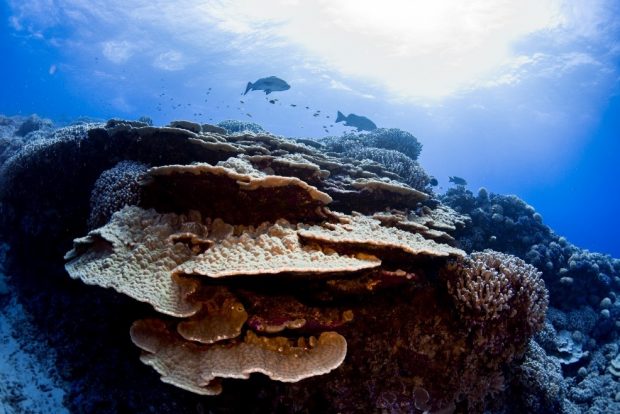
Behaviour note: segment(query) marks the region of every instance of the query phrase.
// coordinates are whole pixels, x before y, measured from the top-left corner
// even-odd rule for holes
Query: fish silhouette
[[[357,131],[371,131],[377,129],[376,124],[366,117],[357,115],[352,113],[347,116],[345,116],[342,112],[338,111],[337,114],[336,123],[344,121],[344,125],[351,126],[357,128]]]
[[[449,182],[453,183],[456,185],[463,186],[467,185],[467,181],[464,179],[460,177],[456,176],[450,176],[449,178]]]
[[[253,90],[263,90],[267,95],[275,91],[284,91],[290,89],[290,85],[285,81],[275,76],[269,76],[271,77],[261,78],[254,82],[248,82],[244,95]]]

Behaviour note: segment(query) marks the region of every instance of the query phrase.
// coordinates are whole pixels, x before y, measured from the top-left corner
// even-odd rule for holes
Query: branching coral
[[[430,182],[430,178],[419,164],[411,158],[401,152],[394,150],[380,148],[360,147],[355,146],[346,151],[344,155],[361,160],[368,159],[382,164],[387,170],[399,175],[405,183],[418,190],[425,191]]]
[[[483,323],[501,318],[510,319],[516,316],[523,320],[528,334],[538,331],[542,328],[548,303],[548,295],[539,273],[534,267],[515,257],[489,250],[472,255],[461,263],[448,266],[449,270],[443,273],[447,280],[447,288],[462,316],[478,323]]]

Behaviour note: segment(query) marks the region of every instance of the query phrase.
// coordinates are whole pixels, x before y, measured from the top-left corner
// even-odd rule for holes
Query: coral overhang
[[[181,163],[158,164],[142,175],[137,206],[128,206],[115,213],[107,224],[76,240],[65,267],[72,277],[115,290],[154,307],[153,317],[136,321],[130,330],[133,342],[144,351],[142,361],[154,368],[166,382],[199,394],[218,395],[226,378],[246,379],[255,372],[281,382],[311,381],[312,376],[327,375],[336,395],[346,392],[357,404],[367,400],[366,410],[384,410],[393,406],[439,410],[461,405],[473,412],[484,409],[486,398],[496,392],[504,367],[524,352],[528,340],[541,326],[548,299],[538,273],[510,256],[487,252],[469,256],[455,246],[451,234],[466,218],[431,199],[431,195],[393,180],[396,175],[375,165],[372,172],[363,169],[364,164],[321,153],[318,149],[265,134],[226,134],[113,124],[104,131],[130,141],[136,137],[175,137],[165,144],[180,152]],[[340,397],[330,401],[342,411],[355,410]],[[198,149],[194,165],[187,162],[186,148]],[[134,145],[150,145],[138,139]]]

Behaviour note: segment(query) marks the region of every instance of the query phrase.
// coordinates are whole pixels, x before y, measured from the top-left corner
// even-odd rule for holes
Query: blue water
[[[9,0],[0,2],[0,158],[6,191],[0,195],[0,282],[0,342],[9,346],[0,347],[0,412],[205,412],[258,402],[291,411],[285,386],[239,398],[231,393],[217,403],[168,386],[153,388],[158,375],[147,376],[126,361],[129,354],[137,365],[137,355],[127,331],[135,312],[147,309],[112,291],[70,280],[61,258],[74,234],[71,229],[84,226],[88,194],[97,175],[90,213],[111,210],[138,198],[137,172],[147,167],[124,163],[98,175],[120,159],[143,159],[150,166],[163,152],[151,152],[148,128],[141,128],[137,142],[117,151],[114,142],[134,142],[135,134],[112,122],[83,141],[78,128],[66,128],[58,146],[54,141],[7,161],[6,157],[34,136],[43,136],[51,131],[45,122],[40,131],[22,138],[15,131],[31,113],[51,120],[58,128],[82,119],[94,120],[151,118],[156,127],[178,120],[215,125],[224,120],[250,121],[274,134],[292,138],[324,138],[325,148],[339,152],[342,135],[356,130],[336,120],[338,112],[366,117],[381,128],[396,128],[412,133],[423,146],[418,162],[437,182],[434,196],[470,217],[473,224],[450,233],[464,250],[492,249],[521,257],[537,270],[511,257],[498,255],[502,267],[477,275],[458,272],[465,282],[453,290],[450,283],[452,265],[401,262],[400,253],[376,251],[383,264],[375,281],[372,271],[355,273],[350,293],[366,289],[375,293],[350,299],[362,310],[353,321],[363,328],[350,336],[350,348],[344,374],[376,407],[398,413],[403,401],[418,408],[419,383],[435,375],[414,372],[426,361],[446,374],[445,361],[427,357],[448,348],[472,352],[462,363],[448,363],[468,374],[449,376],[474,381],[465,388],[474,395],[479,384],[501,387],[503,379],[490,363],[476,377],[466,365],[505,356],[527,343],[527,353],[501,368],[511,383],[491,398],[509,411],[535,412],[592,413],[620,412],[620,259],[620,176],[620,4],[617,0],[496,2],[485,0],[444,2],[393,0],[384,2],[303,0],[223,1],[105,0]],[[349,305],[346,283],[333,285],[334,296],[303,292],[298,280],[290,293],[283,277],[273,293],[269,280],[255,292],[253,282],[239,302],[254,302],[250,295],[264,295],[276,321],[295,314],[293,298],[299,295],[318,307]],[[300,404],[354,403],[360,396],[343,382],[319,398],[303,382],[297,390],[308,399]],[[270,75],[285,79],[291,89],[266,94],[259,89],[244,94],[247,83]],[[348,139],[394,163],[399,158],[385,151],[400,133],[390,131],[381,146]],[[550,298],[543,327],[534,337],[523,333],[531,318],[541,321],[547,297],[537,277],[539,270]],[[81,238],[75,254],[99,258],[111,253]],[[402,296],[394,290],[379,290],[407,274]],[[426,178],[409,158],[404,164],[411,179]],[[447,180],[451,175],[466,179],[468,195]],[[409,210],[411,218],[436,204],[432,199]],[[112,141],[104,163],[98,164],[106,133]],[[243,276],[231,282],[233,296],[246,289]],[[542,218],[514,197],[497,196],[514,194],[533,207]],[[302,331],[288,329],[282,335],[292,338]],[[260,298],[252,311],[261,318]],[[334,211],[344,203],[334,196]],[[104,191],[115,179],[121,186]],[[415,387],[412,400],[403,390]],[[61,174],[40,174],[57,168]],[[229,143],[240,138],[228,133]],[[359,374],[369,369],[378,376]],[[497,270],[503,277],[489,278]]]
[[[619,8],[611,2],[599,2],[584,14],[590,23],[579,35],[570,35],[570,27],[536,31],[509,45],[511,57],[527,56],[530,61],[509,74],[520,80],[481,87],[468,87],[437,98],[403,98],[387,87],[386,77],[354,76],[320,60],[330,58],[287,41],[247,51],[252,42],[261,42],[260,31],[244,39],[232,31],[205,25],[204,33],[190,26],[169,27],[146,9],[142,18],[124,9],[117,1],[102,7],[101,16],[88,12],[89,2],[71,2],[52,10],[40,1],[10,2],[0,4],[0,45],[2,52],[0,113],[7,115],[36,113],[61,125],[81,116],[99,119],[150,117],[159,125],[178,118],[215,123],[224,119],[241,119],[256,122],[274,133],[293,137],[335,135],[352,130],[334,122],[337,110],[367,116],[381,127],[397,127],[413,133],[424,146],[420,160],[427,171],[438,178],[441,192],[449,187],[447,176],[456,175],[466,178],[472,192],[483,186],[493,193],[515,193],[537,209],[552,228],[578,246],[620,257],[620,219],[616,213],[620,190],[620,168],[616,160],[620,144],[620,128],[618,27],[613,22]],[[247,82],[269,75],[279,75],[292,85],[291,90],[269,95],[278,101],[270,103],[260,91],[241,96]],[[503,78],[498,68],[475,81],[482,84]],[[584,13],[577,7],[570,13]],[[116,16],[105,20],[106,13]]]

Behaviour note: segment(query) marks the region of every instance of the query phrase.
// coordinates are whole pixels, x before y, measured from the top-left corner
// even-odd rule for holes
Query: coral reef
[[[441,200],[459,212],[472,218],[454,232],[456,245],[468,251],[489,247],[519,257],[539,269],[549,291],[550,304],[544,329],[536,336],[524,364],[515,371],[514,381],[521,381],[522,385],[514,384],[512,399],[523,405],[522,411],[575,413],[580,412],[602,413],[620,410],[620,397],[618,383],[612,379],[620,332],[620,304],[616,293],[620,287],[620,260],[578,248],[556,234],[544,224],[541,215],[517,197],[492,194],[482,187],[476,195],[462,187],[448,190]]]
[[[24,120],[15,132],[16,137],[17,136],[23,137],[36,131],[46,130],[50,131],[53,125],[52,120],[46,119],[42,119],[36,115],[32,115]]]
[[[532,336],[543,327],[547,295],[538,271],[520,259],[495,251],[467,254],[453,244],[465,241],[473,218],[434,199],[425,185],[418,188],[388,166],[336,153],[327,141],[323,147],[256,132],[225,135],[212,128],[177,122],[159,129],[138,121],[111,120],[104,124],[85,124],[62,129],[11,157],[0,170],[1,232],[11,243],[20,274],[14,287],[48,334],[50,346],[59,350],[59,371],[72,385],[67,400],[71,410],[90,412],[147,412],[151,406],[162,412],[206,411],[217,412],[485,412],[519,385],[537,381],[532,370],[518,376]],[[415,159],[422,148],[412,135],[393,130],[381,130],[361,136],[371,148],[385,148],[393,157]],[[558,407],[555,397],[565,395],[548,390],[547,396],[524,407]],[[590,352],[589,339],[601,329],[583,325],[582,352]],[[618,353],[600,356],[596,365],[604,372]],[[61,272],[61,263],[75,280],[112,289],[97,289],[75,282]],[[614,318],[615,296],[600,305]],[[74,238],[66,263],[59,262],[60,250],[68,251]],[[566,317],[566,332],[580,324]],[[131,341],[143,352],[139,365]],[[29,261],[33,251],[41,250],[38,261]],[[60,172],[57,162],[67,163]]]
[[[356,134],[354,133],[346,134],[341,137],[327,137],[318,141],[324,144],[327,150],[339,153],[346,153],[356,147],[368,147],[399,151],[414,161],[417,159],[422,149],[422,145],[415,136],[405,131],[395,128],[378,128],[368,133]]]
[[[525,320],[526,330],[521,336],[529,337],[535,332],[541,329],[544,320],[548,302],[547,293],[539,273],[534,267],[515,257],[500,253],[488,250],[472,254],[470,259],[454,265],[455,269],[450,269],[449,276],[444,276],[447,280],[448,291],[453,298],[461,316],[469,320],[476,325],[483,325],[501,319],[503,324],[508,322],[516,315]]]
[[[0,115],[0,166],[8,159],[15,154],[28,142],[44,137],[51,134],[53,125],[52,121],[38,117],[36,114],[26,118],[20,116],[8,117]]]
[[[325,137],[318,141],[308,140],[297,140],[331,154],[336,154],[341,157],[345,157],[349,162],[356,160],[356,165],[367,171],[377,172],[384,177],[404,183],[416,190],[430,194],[430,186],[432,179],[416,161],[423,147],[414,136],[404,131],[397,129],[388,129],[380,128],[365,134],[346,134],[341,137]],[[395,204],[389,207],[397,207]]]
[[[456,210],[471,217],[471,223],[460,231],[456,236],[462,248],[467,251],[482,250],[487,247],[519,257],[543,271],[543,277],[551,293],[551,302],[553,306],[566,309],[567,306],[578,306],[588,305],[597,308],[606,297],[609,303],[615,296],[614,289],[620,288],[620,260],[604,255],[583,250],[571,244],[564,238],[557,235],[543,223],[542,218],[533,208],[517,197],[493,194],[481,189],[475,197],[471,191],[461,187],[448,190],[441,200]]]
[[[126,205],[136,205],[139,201],[139,182],[144,173],[148,169],[146,165],[130,161],[121,161],[112,168],[103,172],[96,181],[90,197],[90,215],[88,221],[89,228],[95,228],[103,225],[109,221],[113,213],[119,210]]]
[[[560,363],[556,360],[547,356],[544,351],[536,342],[532,341],[525,355],[523,363],[515,370],[513,387],[517,392],[514,400],[518,406],[514,407],[515,412],[546,413],[576,413],[580,411],[567,400],[568,388],[564,382]]]
[[[419,164],[411,158],[399,151],[381,148],[361,147],[354,146],[346,151],[344,155],[360,160],[371,160],[383,165],[388,170],[402,177],[402,181],[414,188],[421,191],[428,191],[428,187],[430,183],[431,179]]]
[[[266,133],[266,131],[259,125],[255,123],[251,122],[235,120],[225,120],[220,122],[215,126],[222,128],[229,134],[249,132],[254,133]]]

